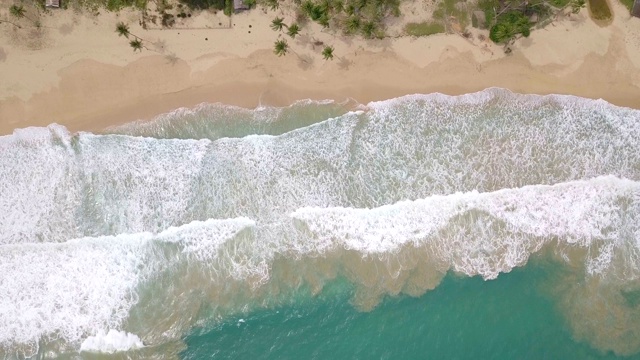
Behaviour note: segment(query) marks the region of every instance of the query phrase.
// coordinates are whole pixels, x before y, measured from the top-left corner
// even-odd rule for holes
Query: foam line
[[[468,275],[479,274],[486,278],[492,278],[521,264],[544,244],[554,239],[588,248],[594,241],[619,246],[626,244],[640,247],[640,182],[606,176],[584,181],[576,181],[549,186],[545,184],[485,193],[472,192],[430,197],[414,201],[406,201],[371,209],[337,208],[302,208],[292,213],[291,217],[302,224],[304,229],[308,230],[321,251],[343,248],[370,254],[392,253],[407,245],[418,247],[432,246],[438,249],[440,258],[451,262],[451,267]],[[589,259],[589,272],[602,274],[611,262],[611,249],[606,247],[595,258]],[[634,273],[640,272],[637,264]],[[635,234],[629,239],[628,234]]]
[[[111,353],[122,352],[143,348],[145,346],[137,335],[121,331],[111,329],[106,333],[100,330],[95,336],[90,336],[83,341],[79,350],[86,352],[103,353],[113,354]]]
[[[74,239],[63,243],[17,244],[0,246],[0,301],[0,347],[9,348],[20,345],[36,348],[41,338],[55,337],[64,339],[69,343],[77,343],[88,334],[99,334],[104,329],[120,329],[131,308],[138,300],[138,289],[141,284],[153,280],[158,273],[186,260],[192,254],[203,260],[213,257],[215,250],[244,230],[253,226],[253,222],[247,219],[230,219],[197,222],[169,229],[157,235],[151,233],[127,234],[103,237]],[[110,333],[94,339],[85,344],[85,349],[97,349],[103,346],[118,346],[112,341],[120,341],[121,333]],[[177,248],[170,257],[172,251],[167,244],[176,244]]]

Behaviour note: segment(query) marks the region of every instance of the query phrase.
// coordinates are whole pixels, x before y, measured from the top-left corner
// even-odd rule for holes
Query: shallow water
[[[0,139],[0,301],[0,356],[7,358],[39,357],[44,358],[208,358],[215,353],[219,358],[354,357],[463,358],[474,357],[575,358],[638,357],[640,343],[640,111],[577,97],[517,95],[498,88],[463,96],[417,95],[364,105],[304,102],[285,108],[240,109],[217,104],[179,110],[147,123],[135,123],[111,129],[104,134],[70,133],[61,126],[22,129]]]
[[[370,312],[359,312],[349,304],[349,286],[344,284],[332,284],[318,296],[300,301],[294,305],[271,308],[229,318],[212,328],[202,328],[195,330],[186,338],[187,348],[182,354],[183,359],[200,359],[210,354],[220,358],[285,359],[313,358],[317,359],[424,358],[471,359],[499,358],[608,359],[617,358],[611,352],[603,353],[593,349],[587,343],[575,341],[555,306],[555,299],[542,288],[558,270],[538,264],[501,275],[497,281],[486,282],[477,277],[462,278],[449,274],[437,288],[417,298],[403,296],[387,298]]]

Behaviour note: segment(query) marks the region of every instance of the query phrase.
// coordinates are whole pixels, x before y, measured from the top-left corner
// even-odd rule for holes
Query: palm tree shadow
[[[384,38],[382,39],[371,39],[366,41],[368,47],[375,48],[380,48],[383,50],[388,50],[392,48],[392,39],[388,38]]]
[[[152,42],[153,48],[155,51],[161,54],[164,54],[166,50],[166,41],[161,39],[155,40],[157,41]]]
[[[314,63],[314,58],[311,56],[306,54],[304,55],[298,55],[298,65],[301,69],[306,70],[307,70],[312,67]]]
[[[353,44],[353,38],[350,36],[344,36],[344,35],[337,38],[349,47],[351,47]]]
[[[345,57],[341,57],[339,58],[338,59],[338,63],[337,63],[340,69],[344,70],[348,70],[353,63],[353,61],[351,61]]]
[[[312,47],[312,41],[311,37],[307,34],[299,34],[295,39],[296,42],[302,46],[307,47],[309,46]]]
[[[175,65],[178,61],[179,59],[175,53],[169,53],[164,56],[164,57],[168,64],[173,65]]]
[[[74,27],[74,24],[72,23],[70,24],[62,24],[58,29],[60,34],[64,35],[68,35],[69,34],[73,31]]]

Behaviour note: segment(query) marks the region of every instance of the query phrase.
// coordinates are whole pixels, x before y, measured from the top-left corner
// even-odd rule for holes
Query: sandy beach
[[[98,131],[108,126],[153,117],[180,107],[192,107],[203,102],[219,102],[251,108],[261,105],[285,106],[299,99],[351,99],[363,103],[415,93],[463,94],[491,87],[504,87],[515,92],[542,94],[559,93],[604,100],[620,106],[640,108],[640,19],[631,17],[621,4],[613,2],[614,21],[605,27],[591,21],[586,8],[576,15],[562,16],[552,24],[516,42],[513,53],[505,56],[503,48],[477,36],[489,32],[472,29],[472,39],[456,34],[441,34],[417,38],[403,37],[368,40],[323,31],[317,24],[308,24],[295,40],[290,40],[291,52],[281,58],[272,51],[273,42],[283,35],[271,30],[268,25],[275,15],[290,21],[294,15],[286,7],[274,12],[257,9],[233,15],[231,19],[221,14],[203,13],[169,30],[140,28],[136,12],[81,14],[72,10],[52,10],[42,16],[43,30],[37,34],[0,23],[0,134],[7,134],[18,128],[60,123],[72,130]],[[151,48],[135,54],[124,39],[115,33],[115,24],[120,21],[127,23],[133,33],[145,39]],[[328,61],[323,59],[318,41],[335,47],[335,59]],[[426,10],[417,1],[411,9],[403,9],[406,17],[420,17]]]

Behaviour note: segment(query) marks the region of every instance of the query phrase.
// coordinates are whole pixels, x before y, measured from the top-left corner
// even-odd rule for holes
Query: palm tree
[[[277,17],[272,21],[271,28],[275,31],[280,31],[286,26],[283,21],[285,19]]]
[[[269,5],[270,10],[274,11],[278,9],[279,7],[279,1],[277,0],[268,0],[267,3],[268,7]]]
[[[123,36],[127,38],[129,38],[129,36],[132,36],[137,39],[143,41],[147,41],[139,36],[130,32],[128,25],[127,25],[122,22],[118,22],[116,26],[116,32],[117,32],[119,36]]]
[[[299,34],[300,29],[297,23],[292,23],[288,28],[287,34],[293,39],[295,38],[295,36]]]
[[[317,22],[324,28],[329,28],[329,17],[327,13],[323,13],[323,15],[319,18]]]
[[[332,5],[333,9],[335,13],[340,13],[345,10],[344,2],[341,0],[335,0]]]
[[[286,55],[289,49],[288,42],[282,39],[275,42],[274,51],[274,52],[277,56],[281,56]]]
[[[143,47],[142,41],[140,39],[136,38],[136,39],[130,41],[129,45],[133,48],[134,52],[137,51],[141,51]]]
[[[15,4],[10,7],[10,11],[11,15],[17,18],[21,18],[25,17],[25,10],[23,6],[21,5],[15,5]]]
[[[368,39],[372,39],[374,37],[376,29],[376,25],[373,21],[368,21],[362,24],[362,30],[364,37]]]
[[[127,38],[129,37],[130,33],[128,26],[123,23],[124,22],[118,22],[116,26],[116,32],[117,32],[119,36],[123,36]]]
[[[356,16],[352,16],[347,19],[346,24],[346,32],[349,34],[353,34],[357,32],[360,28],[361,25],[360,18]]]
[[[313,12],[315,7],[313,3],[309,0],[307,0],[303,2],[301,6],[303,12],[313,20],[315,21],[317,19],[313,19],[311,15],[312,15]]]
[[[334,48],[331,46],[327,46],[323,49],[322,54],[325,60],[333,60],[334,56],[333,54]]]

